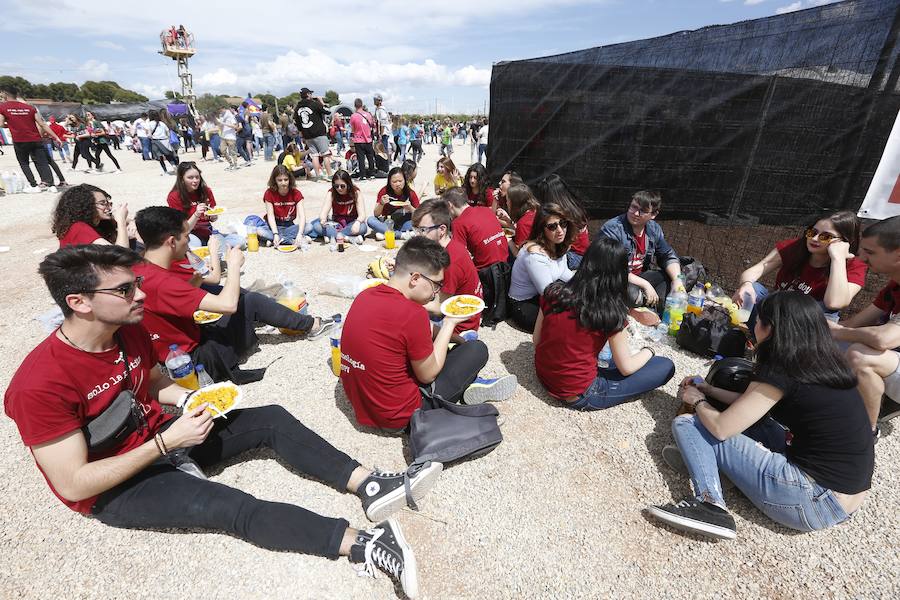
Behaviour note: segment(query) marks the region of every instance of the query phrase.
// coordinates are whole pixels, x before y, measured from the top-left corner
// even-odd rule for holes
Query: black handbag
[[[715,305],[709,308],[704,308],[704,312],[700,315],[685,313],[680,328],[676,337],[676,343],[681,347],[694,353],[706,356],[743,357],[746,349],[746,337],[743,331],[730,325],[730,316],[724,308]]]
[[[115,338],[120,351],[121,359],[125,365],[125,380],[128,389],[121,391],[109,406],[82,428],[88,447],[90,452],[102,452],[110,449],[123,442],[128,436],[139,428],[146,428],[147,424],[143,411],[132,390],[134,386],[132,381],[131,370],[124,345],[117,332]]]
[[[412,414],[409,427],[409,445],[413,460],[413,465],[426,463],[432,461],[447,464],[465,458],[472,458],[482,456],[490,452],[502,442],[503,437],[497,422],[498,410],[490,404],[470,405],[459,405],[448,402],[428,389],[423,387],[423,405]]]

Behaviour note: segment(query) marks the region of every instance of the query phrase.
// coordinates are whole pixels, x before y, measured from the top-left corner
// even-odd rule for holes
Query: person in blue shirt
[[[665,239],[661,226],[655,220],[661,207],[661,194],[656,191],[639,191],[632,196],[626,213],[609,220],[601,227],[600,234],[620,242],[629,252],[629,270],[630,298],[635,299],[642,295],[643,301],[638,304],[656,308],[660,314],[664,306],[664,300],[672,286],[672,282],[678,282],[678,277],[681,273],[679,257]],[[649,268],[655,260],[658,270]]]
[[[397,134],[397,141],[398,149],[397,154],[394,158],[402,163],[406,158],[406,151],[410,141],[410,131],[409,124],[407,119],[403,119],[400,124]]]

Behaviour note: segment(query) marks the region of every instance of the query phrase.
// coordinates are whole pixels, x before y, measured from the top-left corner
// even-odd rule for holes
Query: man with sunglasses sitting
[[[256,322],[307,333],[307,339],[316,340],[335,327],[333,318],[313,317],[295,312],[264,295],[241,290],[239,273],[245,259],[239,247],[232,247],[226,252],[225,261],[230,274],[224,287],[214,286],[194,287],[179,273],[171,270],[180,268],[176,263],[184,260],[188,247],[189,222],[183,212],[169,207],[153,206],[138,211],[135,221],[138,231],[145,245],[145,263],[135,266],[134,272],[143,276],[147,296],[145,325],[153,339],[157,360],[164,363],[172,343],[191,355],[195,363],[202,363],[215,381],[230,379],[237,384],[262,379],[263,370],[237,370],[238,362],[251,351],[258,341],[255,331]],[[193,313],[198,310],[222,314],[222,319],[201,327],[194,322]]]
[[[847,357],[858,380],[858,388],[866,407],[875,436],[880,435],[878,424],[900,416],[900,215],[873,224],[863,231],[859,243],[859,258],[873,271],[888,277],[889,281],[871,304],[854,315],[838,323],[829,321],[834,339],[848,346]]]
[[[178,417],[163,413],[162,405],[181,406],[187,392],[154,368],[155,356],[148,333],[142,326],[146,297],[133,271],[141,262],[139,255],[118,246],[92,244],[67,247],[47,256],[38,269],[65,318],[62,325],[29,354],[15,374],[4,396],[4,410],[14,421],[53,493],[71,509],[118,528],[200,528],[227,532],[267,549],[305,553],[332,558],[348,556],[352,562],[365,563],[363,570],[372,576],[377,567],[399,581],[410,599],[417,595],[415,557],[395,520],[387,517],[411,499],[418,500],[437,481],[443,465],[428,462],[422,469],[398,474],[371,471],[327,442],[278,405],[233,410],[225,420],[214,421],[204,403]],[[292,504],[262,501],[244,492],[178,469],[177,450],[205,468],[260,447],[272,448],[293,469],[360,496],[366,516],[373,521],[387,519],[369,530],[352,529],[346,519],[324,517]],[[129,420],[100,447],[84,428],[120,399],[131,404]]]
[[[404,432],[413,413],[422,403],[422,387],[449,402],[477,403],[510,398],[517,386],[516,376],[508,375],[500,379],[482,380],[476,378],[488,360],[488,348],[479,340],[461,343],[452,350],[448,349],[454,329],[465,318],[445,316],[440,327],[435,332],[424,306],[436,300],[451,262],[447,251],[437,242],[420,235],[409,239],[398,252],[393,274],[387,283],[366,289],[356,297],[345,319],[341,341],[341,381],[359,424],[395,434]]]
[[[630,296],[635,298],[639,289],[643,296],[643,305],[655,308],[661,314],[664,307],[663,301],[682,272],[678,255],[666,241],[661,226],[655,221],[661,206],[661,194],[656,191],[638,191],[632,196],[626,213],[609,220],[601,227],[600,234],[620,242],[629,252],[629,272]],[[661,270],[649,269],[654,259]]]

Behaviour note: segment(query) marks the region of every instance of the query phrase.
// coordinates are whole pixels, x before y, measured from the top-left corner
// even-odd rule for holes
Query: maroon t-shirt
[[[453,237],[464,245],[472,255],[474,263],[477,269],[485,268],[497,262],[506,261],[509,253],[508,245],[500,223],[495,214],[489,207],[469,207],[453,220],[452,225]]]
[[[385,186],[377,193],[376,204],[382,204],[382,216],[386,217],[401,209],[400,207],[392,206],[389,202],[396,201],[404,201],[408,199],[395,196],[392,190]],[[417,208],[420,203],[419,198],[415,191],[410,190],[408,200],[412,208]]]
[[[587,226],[585,226],[579,233],[573,242],[570,251],[582,256],[589,246],[590,244],[590,239]]]
[[[776,246],[782,260],[782,266],[776,274],[775,289],[780,290],[797,290],[809,295],[819,301],[824,300],[830,274],[830,265],[817,268],[811,266],[807,260],[799,270],[794,266],[803,256],[803,250],[806,244],[805,239],[791,239],[778,242]],[[867,265],[857,258],[852,258],[847,261],[846,269],[848,282],[864,287],[867,270]]]
[[[513,241],[517,247],[521,247],[529,238],[532,232],[533,225],[536,214],[536,210],[532,209],[524,213],[516,223],[515,231]]]
[[[207,187],[207,191],[206,198],[202,198],[198,190],[189,194],[190,206],[185,213],[180,194],[174,189],[167,195],[167,202],[168,206],[184,212],[189,219],[196,212],[197,206],[201,203],[206,203],[209,208],[213,208],[217,205],[211,189]],[[191,232],[206,243],[212,233],[212,225],[208,217],[205,214],[199,217],[194,228]]]
[[[558,313],[551,313],[549,303],[541,296],[540,306],[544,316],[541,331],[540,341],[535,348],[535,369],[539,379],[550,394],[557,399],[568,399],[584,393],[598,375],[597,356],[609,338],[608,332],[592,331],[582,327],[571,310]]]
[[[464,294],[473,295],[483,299],[482,285],[476,268],[466,248],[453,237],[447,247],[446,250],[450,258],[450,264],[444,271],[444,284],[441,292],[453,295]],[[457,325],[454,330],[457,334],[469,330],[476,330],[480,327],[481,314],[473,316]]]
[[[881,290],[876,298],[873,302],[874,306],[887,313],[888,320],[893,319],[896,315],[900,314],[900,284],[892,280]]]
[[[60,240],[59,248],[64,248],[71,245],[82,245],[94,243],[97,239],[103,237],[93,226],[83,222],[74,222]]]
[[[263,199],[264,203],[272,204],[275,220],[281,222],[292,222],[297,218],[298,206],[303,199],[302,193],[297,188],[292,188],[287,195],[283,196],[276,191],[269,189],[265,191]]]
[[[42,142],[42,137],[35,120],[36,110],[33,106],[14,100],[0,103],[0,112],[6,119],[6,125],[9,129],[14,142],[18,143],[27,142]]]
[[[148,334],[141,324],[121,327],[119,332],[131,372],[132,387],[128,387],[124,364],[118,346],[97,354],[76,349],[60,340],[54,332],[30,352],[16,372],[5,393],[4,408],[7,415],[15,421],[24,445],[33,446],[52,441],[81,428],[107,408],[121,391],[128,389],[133,391],[147,420],[148,428],[134,431],[120,445],[105,452],[89,455],[89,461],[123,454],[145,443],[171,416],[164,414],[158,401],[148,395],[149,375],[156,362]],[[77,501],[70,501],[62,497],[46,479],[53,493],[72,510],[89,514],[96,500],[96,496]]]

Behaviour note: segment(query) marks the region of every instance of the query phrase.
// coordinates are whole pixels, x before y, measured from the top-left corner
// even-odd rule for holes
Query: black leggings
[[[539,295],[532,298],[520,301],[509,297],[508,308],[509,313],[508,317],[516,327],[529,333],[533,333],[540,308],[539,305]]]
[[[112,153],[110,149],[108,144],[97,143],[95,149],[95,162],[97,163],[98,167],[102,166],[100,160],[100,156],[101,152],[105,152],[112,161],[116,167],[116,169],[120,169],[120,166],[117,160]]]
[[[343,535],[349,526],[348,520],[324,517],[295,505],[260,500],[249,494],[222,484],[192,476],[169,465],[154,464],[116,487],[100,495],[92,511],[100,521],[110,526],[128,528],[201,528],[230,533],[267,549],[299,552],[337,559]],[[205,469],[249,450],[268,447],[297,471],[316,478],[342,491],[359,463],[337,449],[297,420],[281,406],[264,406],[233,411],[224,419],[218,419],[207,440],[189,450],[189,456]]]
[[[374,148],[371,142],[367,143],[356,142],[354,146],[357,156],[359,172],[359,178],[365,177],[374,176],[376,169]]]
[[[57,176],[60,183],[65,183],[65,178],[61,170],[58,165],[53,158],[52,153],[48,150],[46,150],[48,158],[48,163],[50,167]]]

